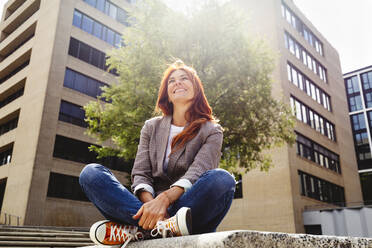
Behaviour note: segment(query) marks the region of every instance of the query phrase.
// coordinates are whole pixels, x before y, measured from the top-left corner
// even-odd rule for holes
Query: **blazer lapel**
[[[172,117],[170,116],[164,116],[164,117],[160,125],[156,135],[156,145],[158,146],[157,155],[157,165],[159,170],[163,172],[163,163],[168,140],[169,136],[170,129]]]
[[[170,156],[168,166],[168,174],[171,175],[172,175],[174,168],[175,170],[175,165],[181,155],[182,155],[186,148],[187,143],[178,150],[177,150],[172,154]]]

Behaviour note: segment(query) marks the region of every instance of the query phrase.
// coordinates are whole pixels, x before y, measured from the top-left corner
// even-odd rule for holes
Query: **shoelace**
[[[121,226],[113,225],[111,226],[110,235],[110,240],[117,240],[115,239],[121,240],[119,239],[125,240],[124,244],[120,247],[123,248],[125,248],[131,240],[141,240],[145,237],[144,236],[141,232],[137,232],[137,230],[134,230],[135,234],[133,235],[130,231],[131,228],[129,228],[126,226]],[[116,229],[116,233],[115,235],[115,231]],[[137,228],[132,228],[135,229]]]
[[[151,231],[151,236],[154,237],[159,236],[157,235],[162,235],[163,238],[166,238],[167,236],[167,232],[172,230],[171,229],[171,228],[167,226],[165,221],[158,221],[155,228]],[[171,231],[171,236],[173,236]]]

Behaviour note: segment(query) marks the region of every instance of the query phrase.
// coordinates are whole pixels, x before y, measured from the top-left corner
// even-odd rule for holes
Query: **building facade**
[[[348,103],[350,119],[354,141],[355,150],[356,156],[363,194],[364,204],[368,205],[372,205],[372,161],[371,152],[372,142],[371,138],[372,124],[372,66],[367,67],[344,74],[345,86]]]
[[[101,87],[115,83],[115,71],[106,72],[105,52],[121,44],[121,34],[127,25],[125,8],[131,5],[130,0],[9,0],[4,7],[0,28],[0,148],[1,160],[0,173],[1,213],[11,217],[11,224],[32,225],[87,226],[96,220],[102,218],[100,214],[86,198],[80,188],[78,181],[79,174],[85,164],[96,161],[95,155],[88,151],[88,146],[96,142],[85,134],[84,111],[80,108],[101,94]],[[120,181],[126,183],[127,177],[125,162],[115,158],[108,158],[104,163],[111,167]]]
[[[257,170],[251,171],[244,175],[242,181],[242,198],[234,200],[232,207],[221,227],[222,230],[237,229],[249,229],[267,231],[294,232],[312,232],[313,225],[305,225],[303,218],[304,211],[313,208],[349,206],[356,202],[362,202],[362,197],[355,158],[353,151],[352,135],[347,113],[347,103],[343,92],[344,86],[338,53],[323,36],[290,0],[264,0],[260,1],[250,0],[235,0],[236,5],[247,13],[252,21],[252,25],[247,27],[255,37],[264,38],[273,51],[279,51],[276,61],[276,68],[273,73],[273,95],[289,104],[297,120],[295,125],[296,141],[294,146],[285,146],[270,151],[275,167],[271,168],[268,173]]]
[[[88,226],[101,217],[98,211],[87,201],[78,184],[78,176],[85,163],[96,161],[94,154],[88,152],[88,146],[95,141],[85,135],[84,111],[80,108],[101,93],[100,86],[115,84],[116,71],[105,72],[105,52],[121,44],[121,33],[127,25],[125,8],[132,3],[128,0],[9,0],[4,7],[0,28],[0,179],[1,212],[17,218],[21,225],[45,225]],[[273,95],[286,101],[291,107],[298,120],[295,129],[297,140],[295,146],[284,146],[271,151],[275,166],[268,173],[252,171],[242,177],[242,194],[234,201],[231,209],[219,230],[236,229],[248,229],[293,232],[305,232],[302,213],[306,207],[317,205],[342,206],[362,200],[358,173],[353,148],[352,135],[347,113],[347,103],[344,96],[344,86],[337,52],[294,5],[290,0],[279,1],[275,0],[239,0],[235,2],[255,20],[249,28],[256,36],[264,36],[274,51],[280,51],[273,75]],[[112,157],[103,163],[109,165],[121,182],[126,183],[126,162]]]

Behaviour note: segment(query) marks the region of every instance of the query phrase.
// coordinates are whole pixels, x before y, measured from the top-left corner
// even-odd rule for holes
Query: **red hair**
[[[187,125],[183,131],[173,138],[171,145],[172,153],[184,145],[190,140],[194,138],[199,131],[203,123],[210,121],[214,121],[212,114],[212,109],[209,104],[204,93],[204,89],[200,79],[199,78],[194,69],[186,65],[182,61],[178,60],[176,62],[169,66],[163,75],[163,78],[160,85],[156,107],[156,111],[160,109],[163,115],[173,115],[173,104],[169,101],[168,92],[168,81],[170,76],[174,71],[179,70],[183,70],[187,75],[190,81],[192,82],[194,90],[194,95],[191,106],[190,106],[185,115],[185,118],[189,125]]]

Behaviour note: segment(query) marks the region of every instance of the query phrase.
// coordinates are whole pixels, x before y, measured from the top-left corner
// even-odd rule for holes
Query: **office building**
[[[372,204],[372,163],[371,152],[372,142],[371,138],[372,118],[372,66],[367,67],[344,74],[345,86],[348,103],[350,119],[354,141],[356,156],[361,183],[364,202],[367,206]]]
[[[279,52],[275,62],[277,66],[273,73],[273,96],[282,99],[290,105],[297,120],[295,125],[296,143],[292,147],[287,145],[270,151],[275,167],[271,168],[268,173],[254,170],[244,175],[242,179],[242,198],[234,200],[232,207],[222,225],[220,230],[243,229],[250,229],[267,231],[321,233],[320,225],[304,225],[303,214],[305,210],[349,206],[353,203],[362,201],[362,197],[353,148],[352,135],[348,118],[347,102],[344,96],[344,86],[338,53],[326,39],[295,5],[292,0],[263,0],[259,1],[251,0],[236,0],[235,3],[248,14],[252,24],[248,28],[254,37],[264,38],[272,49]]]
[[[115,82],[115,71],[106,72],[105,52],[121,44],[121,34],[127,25],[125,8],[132,3],[127,0],[10,0],[4,6],[0,27],[0,154],[1,164],[0,169],[1,217],[5,219],[4,214],[11,217],[11,224],[30,225],[87,226],[95,220],[102,218],[100,214],[86,198],[82,192],[78,183],[78,176],[85,163],[97,161],[94,154],[89,152],[87,147],[96,141],[84,134],[86,125],[84,121],[84,111],[80,108],[101,94],[101,87]],[[127,167],[123,161],[115,158],[107,158],[104,162],[114,170],[116,175],[123,183],[127,181]]]

